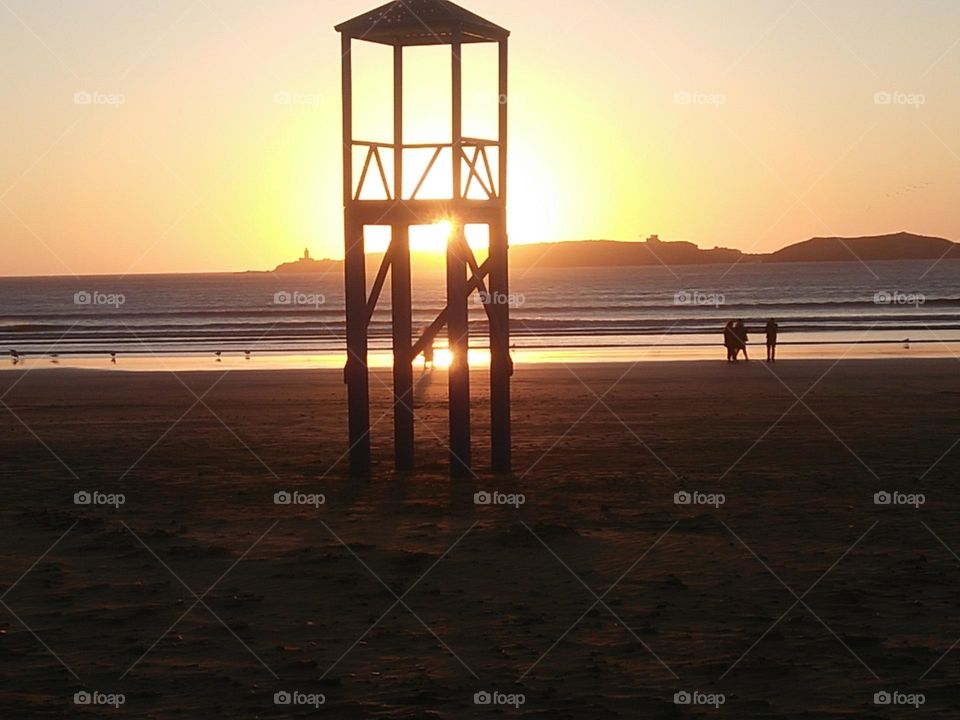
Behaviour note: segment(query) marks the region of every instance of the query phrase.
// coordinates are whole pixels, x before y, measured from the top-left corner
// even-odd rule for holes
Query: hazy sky
[[[635,239],[648,234],[762,252],[814,235],[883,233],[902,229],[960,239],[960,3],[955,0],[464,0],[463,5],[511,30],[511,238],[514,243],[581,238]],[[0,275],[173,272],[266,268],[299,255],[307,245],[315,256],[342,257],[339,38],[332,26],[378,4],[357,0],[0,0]],[[432,49],[410,55],[408,134],[425,139],[445,138],[449,64]],[[389,95],[380,91],[389,71],[384,49],[366,44],[370,54],[358,58],[358,134],[389,140]],[[477,132],[489,134],[496,96],[490,54],[479,50],[467,57],[467,116]],[[75,102],[80,92],[92,93],[91,105]]]

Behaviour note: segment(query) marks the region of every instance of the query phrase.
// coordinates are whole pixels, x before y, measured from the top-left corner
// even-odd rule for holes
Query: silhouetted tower
[[[506,230],[507,152],[508,31],[446,0],[397,0],[336,26],[342,37],[343,155],[345,226],[345,279],[348,358],[344,378],[348,386],[351,469],[356,473],[366,473],[370,464],[369,376],[367,362],[368,328],[388,272],[391,276],[393,339],[394,426],[397,469],[408,470],[414,467],[413,361],[446,324],[452,358],[449,370],[449,433],[451,473],[457,476],[471,471],[471,458],[468,299],[475,290],[483,294],[490,332],[491,432],[492,466],[497,472],[511,469],[510,384],[513,368],[510,356],[508,242]],[[450,140],[416,144],[403,143],[403,71],[404,47],[450,45],[451,49],[452,110]],[[393,46],[393,142],[360,141],[353,137],[352,46],[354,39]],[[413,343],[409,227],[447,221],[453,226],[446,253],[447,305],[421,338]],[[497,43],[499,47],[499,92],[497,97],[499,136],[496,140],[463,136],[462,46],[469,43]],[[363,228],[367,225],[390,225],[391,240],[368,297],[366,282]],[[438,161],[452,164],[449,193],[435,200],[417,197]],[[467,223],[489,226],[489,252],[486,261],[479,265],[464,237]],[[404,184],[404,166],[414,152],[433,154],[413,188]],[[364,199],[365,184],[379,187],[385,199]],[[354,152],[361,151],[364,165],[358,180],[354,180]],[[388,178],[383,158],[392,159],[393,178]]]

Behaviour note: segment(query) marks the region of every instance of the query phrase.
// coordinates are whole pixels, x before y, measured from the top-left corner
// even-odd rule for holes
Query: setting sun
[[[448,240],[455,227],[455,219],[443,219],[431,224],[410,227],[410,247],[412,252],[442,255],[446,251]],[[365,248],[367,253],[378,254],[385,252],[390,242],[390,228],[385,226],[366,226],[365,231]],[[469,224],[465,229],[468,245],[475,251],[487,249],[489,240],[489,232],[487,226]]]
[[[442,253],[446,251],[447,245],[454,228],[453,222],[449,220],[442,220],[432,225],[416,228],[419,232],[411,232],[411,250],[418,252],[431,252]]]

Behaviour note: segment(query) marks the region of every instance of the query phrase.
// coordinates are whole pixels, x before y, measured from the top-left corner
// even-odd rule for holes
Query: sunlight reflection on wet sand
[[[168,356],[138,355],[118,356],[115,365],[108,357],[64,356],[53,358],[39,355],[0,365],[2,369],[84,368],[89,369],[136,371],[212,371],[310,369],[343,369],[344,355],[338,352],[312,354],[253,354],[249,359],[241,354],[224,354],[221,359],[208,355],[172,355]],[[606,363],[723,360],[723,349],[703,346],[683,347],[673,346],[574,348],[515,348],[512,355],[516,365]],[[960,358],[960,343],[934,343],[914,343],[908,348],[896,343],[865,344],[779,345],[778,361],[825,359]],[[389,368],[392,364],[391,352],[379,350],[370,352],[368,363],[371,368]],[[489,350],[476,348],[470,350],[469,361],[473,367],[488,367],[490,360]],[[435,359],[436,368],[443,369],[449,365],[450,357],[445,347],[437,347]],[[749,351],[754,360],[764,360],[765,349],[762,344],[750,345]],[[424,368],[422,355],[414,362],[417,370]]]

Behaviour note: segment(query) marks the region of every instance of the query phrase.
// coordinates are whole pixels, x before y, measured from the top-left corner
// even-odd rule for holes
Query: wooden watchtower
[[[510,357],[508,243],[506,228],[507,162],[508,31],[447,0],[396,0],[335,27],[342,37],[343,151],[346,316],[348,357],[344,376],[348,389],[351,471],[362,475],[370,468],[370,429],[368,351],[368,327],[388,273],[391,277],[393,341],[394,425],[396,468],[410,471],[414,466],[413,361],[446,325],[452,359],[449,369],[449,439],[451,475],[471,472],[471,453],[468,300],[473,291],[481,292],[489,324],[492,469],[507,472],[511,465],[510,380],[514,368]],[[427,144],[405,144],[403,136],[403,60],[406,47],[450,45],[452,90],[451,138]],[[393,142],[354,139],[353,132],[352,42],[365,41],[393,46]],[[452,228],[446,251],[446,307],[417,341],[413,340],[409,227],[442,221],[449,221]],[[461,49],[466,43],[497,43],[499,47],[499,96],[490,100],[499,104],[499,139],[470,138],[463,135],[463,91]],[[370,224],[391,226],[391,240],[368,296],[365,266],[364,227]],[[440,158],[450,156],[452,181],[447,198],[421,199],[417,196]],[[414,187],[404,187],[404,159],[411,151],[433,151],[432,158]],[[489,226],[488,258],[479,265],[465,238],[466,224]],[[387,199],[371,200],[361,199],[366,182],[381,182]],[[359,148],[365,156],[363,171],[355,182],[353,169],[354,150]],[[389,179],[383,161],[388,154],[393,159],[393,177]],[[496,174],[491,170],[491,155],[496,161]]]

